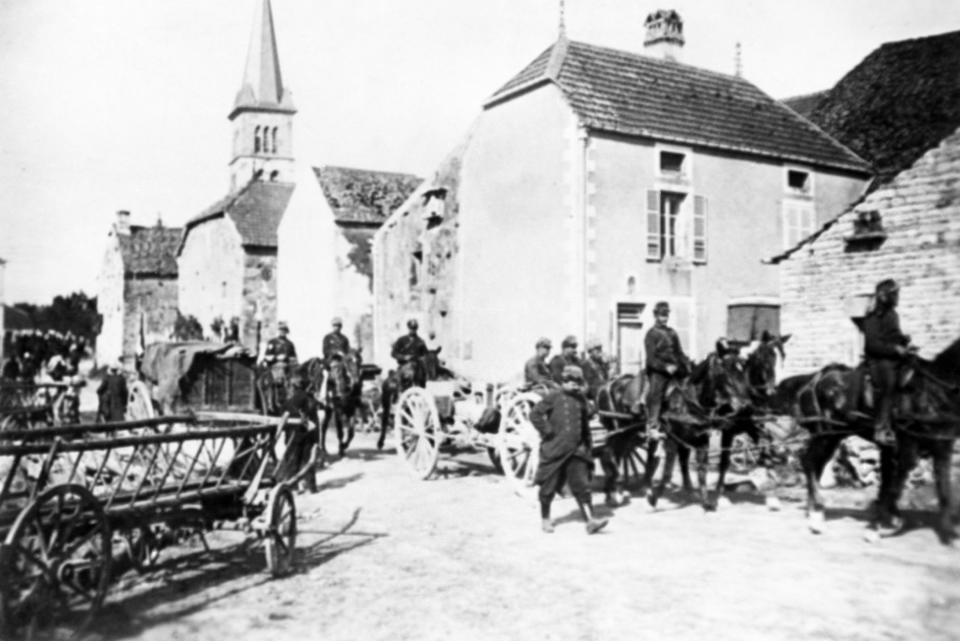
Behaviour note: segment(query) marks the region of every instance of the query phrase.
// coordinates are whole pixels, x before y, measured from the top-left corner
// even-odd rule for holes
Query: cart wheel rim
[[[59,485],[44,492],[20,513],[5,539],[0,578],[0,629],[9,637],[34,636],[44,629],[69,631],[75,637],[80,636],[102,604],[109,586],[111,561],[111,533],[109,523],[99,502],[85,487],[78,485]]]
[[[269,571],[275,577],[280,577],[288,573],[293,569],[297,531],[296,508],[292,491],[285,485],[281,485],[272,489],[268,504],[269,521],[265,544],[265,555]]]
[[[532,495],[535,476],[539,461],[539,452],[540,438],[529,417],[531,409],[539,400],[539,396],[527,393],[517,395],[508,402],[505,408],[498,436],[498,450],[500,462],[505,476],[513,485],[515,492],[526,498]]]
[[[433,472],[437,462],[441,437],[438,413],[433,398],[423,388],[413,387],[404,392],[398,400],[394,415],[394,435],[397,453],[415,476],[426,480]]]

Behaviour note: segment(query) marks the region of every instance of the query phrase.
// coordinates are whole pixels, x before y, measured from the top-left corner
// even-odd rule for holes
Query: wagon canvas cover
[[[178,401],[188,401],[206,406],[217,406],[221,409],[236,407],[253,408],[253,370],[254,358],[242,345],[205,342],[170,342],[150,344],[146,347],[139,371],[153,386],[152,396],[163,405],[171,406]],[[230,364],[241,364],[245,375],[242,381],[236,381],[238,372]],[[201,389],[193,390],[199,380]]]

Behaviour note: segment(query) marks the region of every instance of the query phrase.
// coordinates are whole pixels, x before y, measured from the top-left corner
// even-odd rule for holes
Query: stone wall
[[[97,304],[98,312],[102,317],[101,329],[96,341],[96,357],[99,363],[114,363],[124,352],[124,324],[125,320],[124,307],[124,265],[115,233],[112,229],[108,236],[107,246],[104,253],[97,279]]]
[[[124,280],[123,291],[123,340],[122,355],[126,364],[132,365],[141,348],[141,340],[144,345],[156,342],[169,340],[174,329],[178,307],[178,286],[176,277],[158,278],[154,277],[138,278],[129,277]]]
[[[247,347],[262,352],[266,342],[277,334],[277,258],[275,250],[263,250],[261,251],[247,251],[244,256],[241,325],[241,341]]]
[[[892,277],[901,284],[900,315],[903,332],[910,334],[924,356],[932,357],[960,336],[960,148],[960,134],[955,133],[886,186],[873,193],[782,263],[782,332],[792,332],[785,372],[789,374],[811,371],[835,360],[855,365],[861,355],[861,338],[851,319],[863,314],[878,281]],[[849,242],[857,218],[878,211],[886,238]]]

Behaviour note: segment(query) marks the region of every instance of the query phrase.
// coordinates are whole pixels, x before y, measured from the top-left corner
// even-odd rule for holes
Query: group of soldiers
[[[58,382],[77,374],[80,362],[87,350],[85,338],[76,336],[71,332],[63,333],[52,330],[28,330],[17,334],[9,343],[5,351],[9,354],[0,367],[0,379],[11,381],[33,382],[39,377],[45,375],[51,380]]]

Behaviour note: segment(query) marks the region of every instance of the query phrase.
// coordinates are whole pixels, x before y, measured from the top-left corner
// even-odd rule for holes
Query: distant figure
[[[587,387],[587,398],[595,402],[597,393],[601,387],[607,383],[610,379],[609,364],[603,354],[602,347],[602,343],[597,339],[590,339],[586,345],[587,353],[583,363],[583,371]]]
[[[547,364],[547,358],[552,346],[551,342],[548,338],[544,337],[536,341],[535,350],[535,355],[525,362],[524,369],[524,376],[525,386],[530,389],[539,388],[546,390],[552,389],[556,389],[558,386],[551,375],[550,369]]]
[[[109,367],[108,372],[99,385],[97,392],[99,402],[98,409],[98,420],[109,422],[116,422],[125,420],[128,392],[126,378],[120,368],[119,364],[114,364]]]
[[[329,368],[331,360],[335,357],[343,358],[350,350],[350,343],[348,338],[341,332],[343,323],[341,317],[334,317],[331,322],[332,327],[332,331],[324,336],[322,343],[322,348],[324,363],[325,367]]]
[[[562,373],[565,367],[571,365],[581,368],[582,364],[577,355],[577,349],[578,343],[576,337],[572,335],[568,335],[562,342],[561,347],[561,353],[554,357],[550,362],[549,366],[552,377],[557,385],[562,384]]]
[[[407,323],[408,333],[398,338],[392,346],[391,355],[400,366],[412,360],[421,360],[426,356],[427,350],[426,344],[418,334],[418,322],[414,319],[410,319]]]

